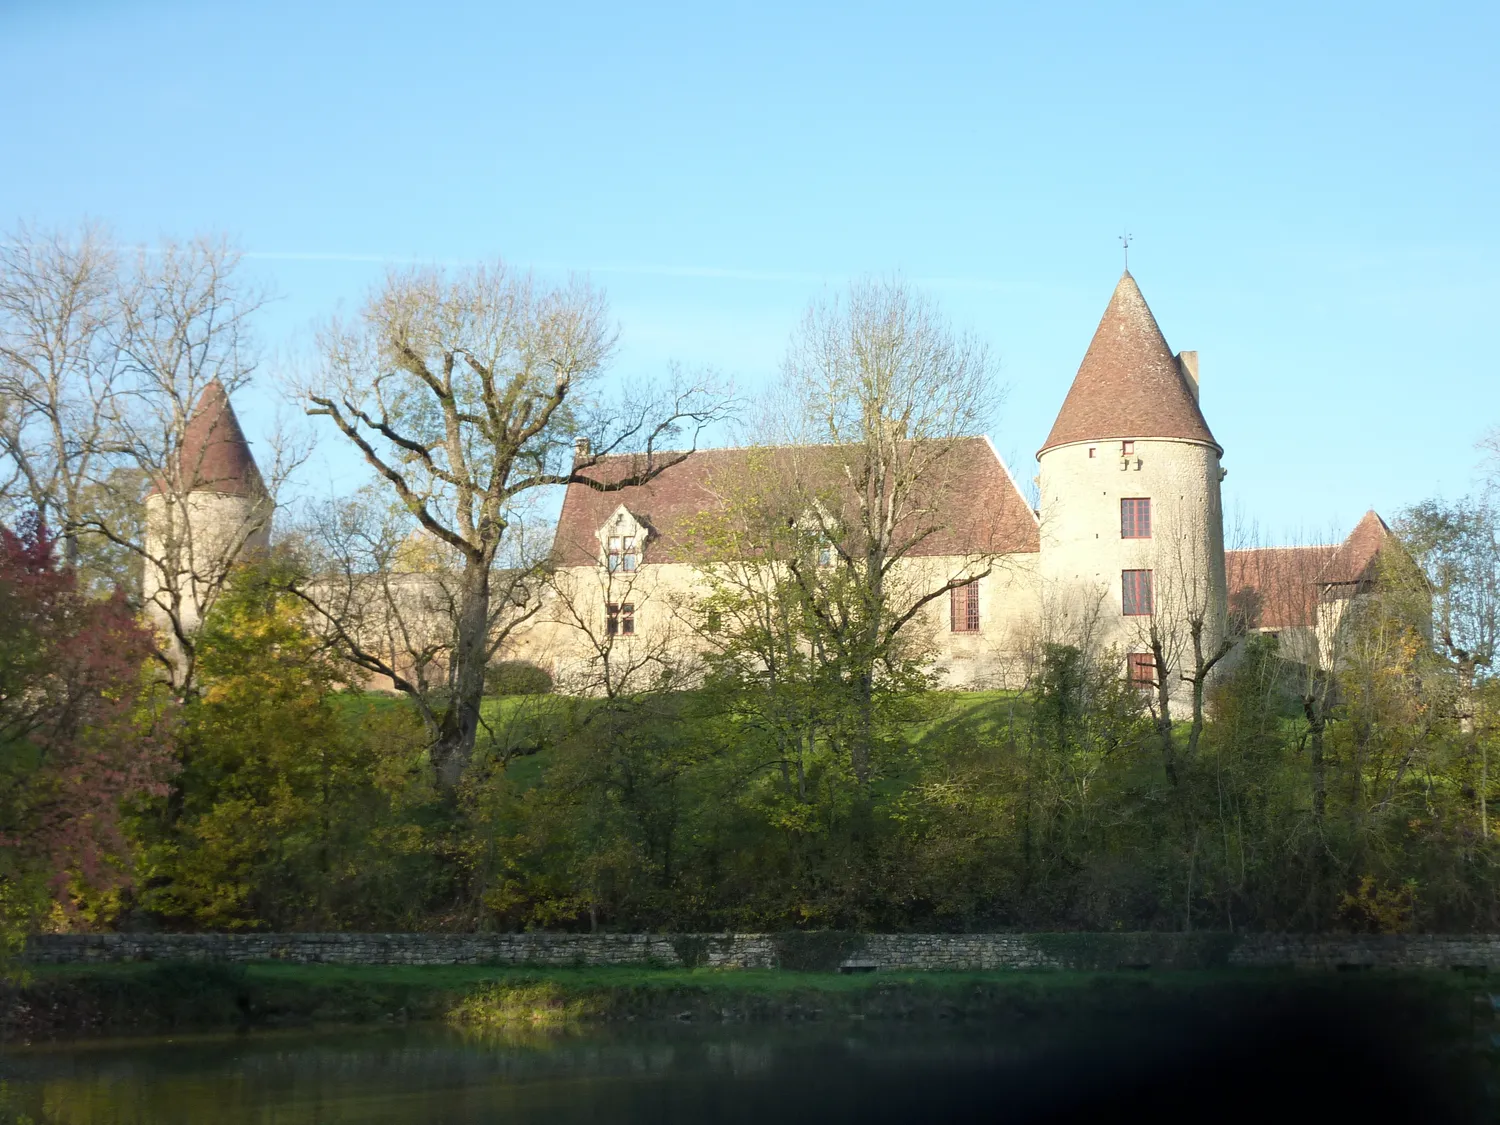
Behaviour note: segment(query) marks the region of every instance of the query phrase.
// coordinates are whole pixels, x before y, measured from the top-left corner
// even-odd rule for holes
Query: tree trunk
[[[1326,809],[1326,770],[1324,752],[1324,734],[1326,720],[1316,696],[1305,695],[1302,700],[1305,716],[1309,726],[1309,734],[1313,789],[1313,809],[1315,821],[1321,829]]]
[[[1458,689],[1457,712],[1460,733],[1465,745],[1466,754],[1472,760],[1477,758],[1480,774],[1476,802],[1480,823],[1482,840],[1488,841],[1488,805],[1487,748],[1481,745],[1476,733],[1474,688],[1477,672],[1476,660],[1460,658],[1457,670]]]
[[[1154,724],[1162,755],[1165,773],[1170,784],[1175,788],[1179,781],[1177,770],[1170,699],[1169,671],[1163,645],[1160,639],[1152,635],[1152,651],[1156,669],[1158,709]]]
[[[850,746],[851,766],[857,782],[862,786],[868,783],[870,777],[871,745],[873,741],[874,715],[874,678],[872,670],[862,667],[856,674],[856,729]]]
[[[470,559],[466,562],[461,589],[452,667],[450,674],[451,696],[439,724],[438,734],[430,752],[440,790],[450,792],[457,786],[470,762],[476,739],[484,688],[484,675],[488,648],[490,599],[489,568],[486,561]]]

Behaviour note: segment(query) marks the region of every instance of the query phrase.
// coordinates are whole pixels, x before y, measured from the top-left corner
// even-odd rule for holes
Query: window
[[[1151,538],[1151,502],[1149,498],[1124,498],[1120,501],[1121,509],[1121,538]]]
[[[1122,455],[1127,456],[1134,453],[1134,444],[1133,440],[1122,441]]]
[[[1128,657],[1128,666],[1127,671],[1129,683],[1134,686],[1143,687],[1154,687],[1156,682],[1156,666],[1154,656],[1150,653],[1131,653]]]
[[[980,631],[979,601],[979,588],[977,580],[950,590],[950,628],[953,633],[976,633]]]
[[[833,564],[833,549],[831,543],[825,538],[821,538],[818,543],[817,552],[817,566],[821,568],[831,567]]]
[[[1088,449],[1088,457],[1093,460],[1096,456],[1096,447],[1090,446]]]
[[[636,571],[639,558],[639,551],[637,545],[637,537],[632,534],[622,536],[610,536],[607,541],[607,570],[612,573],[617,571],[632,572]]]
[[[1154,614],[1152,570],[1124,570],[1122,574],[1122,610],[1125,615],[1141,616]]]
[[[635,631],[634,626],[634,607],[632,603],[607,603],[607,635],[633,635]]]

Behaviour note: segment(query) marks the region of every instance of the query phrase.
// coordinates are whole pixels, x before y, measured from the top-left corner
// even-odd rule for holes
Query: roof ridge
[[[741,445],[719,445],[699,447],[691,449],[661,449],[650,451],[655,454],[732,452],[743,452],[757,450],[785,450],[850,447],[862,444],[853,440],[842,442],[806,442],[756,443]],[[990,441],[987,434],[965,434],[950,438],[904,439],[910,441]],[[592,461],[596,464],[615,457],[643,456],[646,451],[602,453],[593,455]]]

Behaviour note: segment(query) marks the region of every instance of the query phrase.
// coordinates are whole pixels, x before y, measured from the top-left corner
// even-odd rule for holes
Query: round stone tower
[[[1128,674],[1141,683],[1153,682],[1157,654],[1165,659],[1172,694],[1180,698],[1192,690],[1180,677],[1195,670],[1195,650],[1211,658],[1226,635],[1227,604],[1220,483],[1222,451],[1199,408],[1197,353],[1173,354],[1129,271],[1120,279],[1047,440],[1040,451],[1041,571],[1045,624],[1057,640],[1120,654]]]
[[[234,563],[268,547],[273,507],[260,473],[222,382],[216,379],[206,387],[184,429],[178,450],[148,493],[145,503],[143,598],[147,616],[166,639],[168,651],[174,655],[176,682],[186,671],[177,634],[195,632]]]

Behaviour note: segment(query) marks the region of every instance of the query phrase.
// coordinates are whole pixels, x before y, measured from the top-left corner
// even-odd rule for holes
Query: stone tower
[[[1194,631],[1199,633],[1201,650],[1210,657],[1225,637],[1227,606],[1220,483],[1222,451],[1199,408],[1197,352],[1173,354],[1129,271],[1120,279],[1047,440],[1039,452],[1041,510],[1040,570],[1044,619],[1058,640],[1091,645],[1099,652],[1116,651],[1138,683],[1153,679],[1154,648],[1165,655],[1172,694],[1180,699],[1192,690],[1180,677],[1194,668]]]
[[[176,655],[176,682],[186,672],[177,631],[189,634],[196,630],[235,562],[269,545],[272,505],[260,473],[222,382],[216,379],[206,387],[184,429],[180,446],[148,493],[145,503],[145,544],[147,558],[143,578],[143,600],[149,620],[166,636],[168,650]]]

